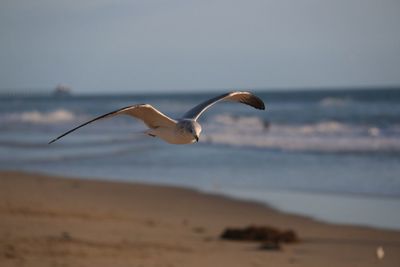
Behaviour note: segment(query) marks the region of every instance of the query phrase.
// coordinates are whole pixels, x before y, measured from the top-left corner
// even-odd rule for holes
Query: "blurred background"
[[[0,2],[0,169],[30,171],[77,177],[176,185],[263,202],[283,210],[311,216],[327,221],[400,229],[400,33],[400,3],[396,1],[315,0],[295,1],[88,1],[28,1],[18,0]],[[172,117],[178,117],[193,106],[220,93],[237,89],[253,91],[266,102],[267,111],[259,111],[243,105],[229,103],[219,104],[207,111],[201,119],[203,133],[200,143],[188,146],[174,146],[143,135],[144,125],[139,121],[123,117],[98,122],[88,126],[50,146],[46,142],[72,127],[94,117],[130,104],[149,103]]]

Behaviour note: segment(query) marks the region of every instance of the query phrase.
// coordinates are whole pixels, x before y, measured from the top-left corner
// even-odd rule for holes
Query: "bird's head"
[[[193,120],[185,120],[180,122],[181,125],[183,130],[186,134],[190,134],[196,141],[197,142],[199,141],[199,137],[202,130],[201,125],[197,122]]]
[[[190,131],[191,135],[192,133],[193,135],[196,140],[197,143],[199,140],[200,134],[202,130],[201,126],[198,122],[194,121],[192,121],[192,123],[189,131]]]

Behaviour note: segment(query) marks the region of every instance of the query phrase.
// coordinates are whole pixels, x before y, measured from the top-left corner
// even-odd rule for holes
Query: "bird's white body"
[[[188,144],[196,142],[196,138],[192,135],[188,133],[180,131],[181,130],[177,127],[157,127],[159,128],[152,129],[148,129],[145,133],[151,136],[156,137],[157,137],[171,144]]]
[[[139,104],[122,108],[106,114],[102,115],[72,129],[49,142],[52,143],[66,135],[88,124],[101,119],[118,115],[128,115],[134,117],[143,121],[149,128],[145,133],[151,136],[157,137],[171,144],[190,144],[198,141],[202,129],[197,120],[202,113],[211,106],[222,100],[228,100],[243,103],[254,107],[258,109],[265,109],[263,101],[254,95],[248,92],[231,92],[210,99],[196,106],[184,114],[182,118],[178,120],[172,119],[159,111],[149,104]]]
[[[176,122],[177,123],[170,124],[166,126],[162,126],[155,128],[147,130],[146,133],[151,136],[157,137],[171,144],[190,144],[198,141],[202,129],[200,124],[193,120],[188,119],[184,119]]]

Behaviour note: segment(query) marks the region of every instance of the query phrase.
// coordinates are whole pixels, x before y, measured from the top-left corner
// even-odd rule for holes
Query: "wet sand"
[[[191,190],[172,187],[63,178],[15,172],[0,172],[0,266],[97,266],[246,266],[364,266],[400,266],[400,232],[362,227],[338,225],[323,223],[304,217],[282,213],[260,204],[236,200],[216,195],[206,194]],[[294,229],[302,240],[296,244],[284,244],[281,251],[259,250],[259,243],[220,240],[219,236],[226,227],[243,227],[250,225],[267,225],[283,229]],[[378,247],[382,247],[385,253],[383,259],[378,259],[376,251]]]

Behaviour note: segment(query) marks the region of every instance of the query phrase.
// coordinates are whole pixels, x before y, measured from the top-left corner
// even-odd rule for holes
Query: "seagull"
[[[210,107],[219,102],[225,100],[242,103],[261,110],[265,109],[264,103],[260,98],[249,92],[234,91],[217,96],[201,103],[188,111],[179,119],[175,120],[165,115],[149,104],[138,104],[125,107],[119,109],[97,117],[78,126],[62,134],[49,142],[50,144],[84,126],[101,119],[108,118],[118,115],[128,115],[143,121],[149,129],[145,131],[145,134],[153,137],[157,137],[171,144],[190,144],[199,141],[199,137],[202,130],[201,126],[197,121],[200,116]]]

